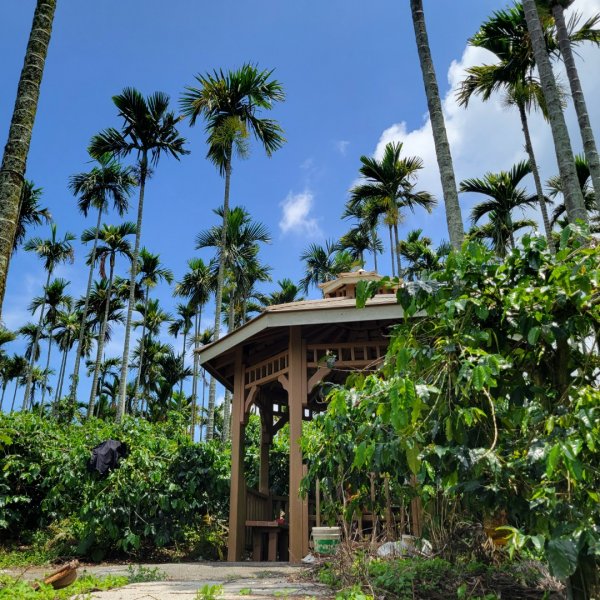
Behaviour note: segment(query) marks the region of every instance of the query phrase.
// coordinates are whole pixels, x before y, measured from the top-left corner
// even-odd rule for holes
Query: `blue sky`
[[[339,237],[349,226],[340,219],[348,189],[357,178],[360,154],[379,154],[388,140],[403,140],[406,154],[419,154],[426,162],[420,186],[439,195],[439,183],[426,116],[426,105],[407,1],[383,0],[368,3],[357,0],[302,1],[263,0],[227,3],[148,0],[104,1],[59,0],[26,175],[44,189],[43,203],[50,208],[61,234],[68,230],[78,235],[93,223],[79,215],[67,185],[69,175],[89,169],[86,147],[92,135],[106,126],[119,126],[111,96],[132,85],[146,94],[160,89],[171,96],[174,110],[185,85],[192,84],[194,75],[218,68],[235,68],[248,61],[273,70],[284,86],[288,98],[270,114],[284,127],[288,143],[269,160],[255,144],[248,160],[234,164],[231,202],[245,207],[270,229],[274,242],[263,251],[263,259],[273,267],[273,281],[287,276],[297,281],[303,273],[298,257],[309,242]],[[431,45],[449,126],[458,179],[481,175],[488,169],[506,169],[524,157],[517,116],[502,108],[500,100],[484,105],[475,101],[468,112],[455,106],[452,90],[466,65],[486,61],[481,51],[466,50],[466,41],[490,12],[507,4],[496,0],[425,0]],[[206,158],[203,128],[181,125],[191,154],[179,161],[163,158],[147,188],[142,243],[180,277],[190,256],[210,256],[194,249],[196,233],[216,222],[212,210],[222,202],[223,181]],[[35,2],[31,0],[4,1],[0,9],[0,79],[0,139],[5,141]],[[9,328],[17,328],[29,318],[26,308],[32,296],[40,292],[44,275],[37,259],[20,250],[12,262],[3,316]],[[531,125],[545,179],[555,172],[548,131],[538,117]],[[402,232],[421,225],[435,241],[446,237],[444,214],[439,210],[432,215],[409,215]],[[57,274],[71,280],[71,294],[78,295],[84,291],[87,274],[82,246],[77,245],[76,264],[62,267]],[[590,98],[597,97],[600,87],[596,55],[584,49],[581,53],[583,86]],[[167,286],[155,290],[169,311],[176,304]],[[575,5],[585,11],[600,10],[600,0],[577,0]],[[107,354],[117,354],[123,336],[117,332]],[[591,110],[593,123],[600,122],[598,103]],[[385,253],[379,270],[387,272],[390,263]],[[46,236],[48,228],[39,228],[31,233]],[[115,223],[119,219],[111,213],[105,221]],[[575,148],[581,146],[572,127]],[[464,198],[465,211],[474,199]],[[204,326],[212,321],[208,310]],[[20,351],[18,342],[10,349]]]

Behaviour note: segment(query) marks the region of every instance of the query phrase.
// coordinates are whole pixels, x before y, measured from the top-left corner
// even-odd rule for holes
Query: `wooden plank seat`
[[[253,561],[259,561],[263,560],[264,544],[264,540],[267,539],[267,547],[266,560],[271,562],[276,561],[279,555],[279,561],[287,561],[289,556],[288,551],[288,533],[289,527],[287,523],[280,523],[276,520],[246,520],[246,526],[252,529]]]

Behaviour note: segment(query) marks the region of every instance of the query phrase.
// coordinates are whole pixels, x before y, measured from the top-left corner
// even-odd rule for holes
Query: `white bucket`
[[[341,527],[312,527],[312,534],[314,545],[314,552],[321,554],[332,554],[340,543],[341,539]]]

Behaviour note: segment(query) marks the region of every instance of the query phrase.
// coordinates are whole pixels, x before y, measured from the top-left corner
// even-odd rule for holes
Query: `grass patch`
[[[42,584],[36,592],[29,583],[9,576],[0,575],[0,600],[67,600],[76,597],[82,597],[86,594],[97,591],[103,591],[120,587],[129,583],[128,577],[109,575],[102,577],[91,575],[84,575],[77,579],[73,584],[62,590],[55,590],[49,585]]]

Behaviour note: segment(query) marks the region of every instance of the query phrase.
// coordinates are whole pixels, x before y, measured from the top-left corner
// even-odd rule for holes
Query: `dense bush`
[[[64,552],[100,558],[107,552],[133,553],[185,541],[192,529],[196,532],[195,545],[199,543],[197,536],[203,532],[209,537],[215,533],[214,519],[225,519],[228,509],[230,472],[228,450],[217,443],[193,444],[186,435],[184,425],[174,413],[166,423],[151,424],[143,420],[126,419],[121,425],[93,419],[81,424],[63,424],[29,413],[0,414],[0,532],[3,538],[25,540],[37,531],[47,531]],[[88,471],[87,464],[94,446],[110,438],[125,442],[130,450],[128,456],[105,477]]]
[[[561,587],[534,563],[522,563],[510,565],[488,565],[475,562],[457,565],[439,558],[420,558],[416,557],[390,560],[376,559],[370,560],[359,554],[352,564],[342,568],[340,563],[326,565],[319,571],[319,579],[323,582],[337,587],[347,585],[336,595],[336,599],[358,600],[368,598],[392,598],[400,600],[445,600],[451,598],[490,600],[509,597],[513,600],[528,600],[534,598],[564,598]],[[364,590],[371,593],[366,597]]]
[[[547,560],[553,575],[570,581],[575,597],[590,597],[597,583],[600,558],[600,392],[598,388],[600,373],[600,247],[578,230],[564,229],[558,253],[554,256],[540,237],[528,237],[501,262],[482,245],[471,243],[449,257],[444,268],[426,281],[397,286],[397,297],[406,317],[395,327],[383,370],[375,375],[352,375],[345,386],[333,389],[327,413],[317,421],[304,440],[305,451],[310,460],[309,479],[319,478],[328,497],[344,501],[356,498],[363,504],[368,496],[370,472],[387,473],[399,488],[420,496],[431,524],[437,518],[438,528],[451,528],[451,518],[479,520],[505,516],[511,551],[526,549]],[[359,306],[382,285],[378,282],[359,287]],[[438,547],[451,546],[446,538]],[[426,535],[440,534],[430,527]]]

